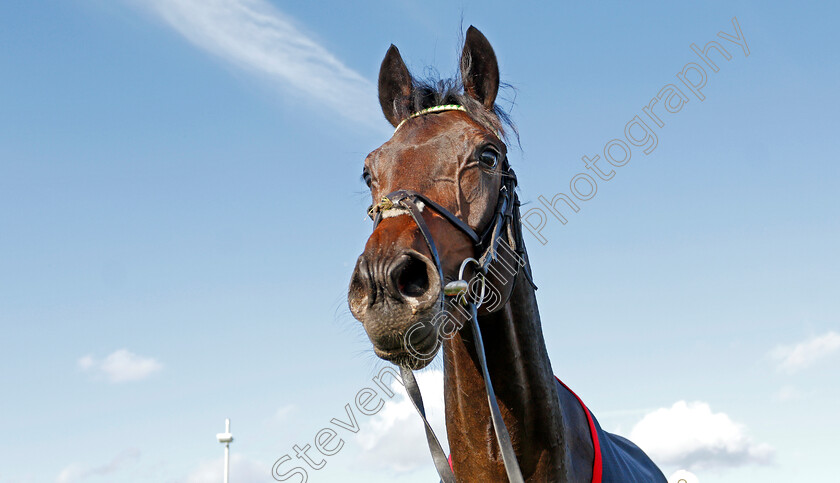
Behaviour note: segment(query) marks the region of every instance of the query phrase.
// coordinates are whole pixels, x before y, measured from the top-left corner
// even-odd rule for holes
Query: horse
[[[371,191],[374,229],[355,265],[348,292],[350,312],[363,326],[377,356],[401,367],[403,381],[425,424],[433,460],[443,482],[666,482],[664,475],[643,451],[622,437],[605,432],[581,400],[554,375],[544,341],[531,270],[522,235],[515,174],[507,158],[506,129],[514,130],[505,112],[495,104],[500,84],[498,63],[492,46],[480,31],[471,25],[466,33],[460,61],[460,78],[425,83],[412,77],[396,46],[391,45],[382,61],[378,81],[378,97],[385,118],[396,129],[391,138],[365,158],[362,176]],[[446,426],[450,453],[447,459],[428,424],[412,371],[424,368],[441,349],[443,353]]]

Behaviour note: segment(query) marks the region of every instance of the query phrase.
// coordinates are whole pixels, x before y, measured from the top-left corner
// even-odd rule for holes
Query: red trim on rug
[[[601,450],[595,425],[595,423],[588,409],[579,396],[564,383],[560,379],[555,376],[555,379],[567,390],[574,395],[583,408],[587,418],[591,435],[595,454],[594,457],[592,483],[601,483],[603,470]]]

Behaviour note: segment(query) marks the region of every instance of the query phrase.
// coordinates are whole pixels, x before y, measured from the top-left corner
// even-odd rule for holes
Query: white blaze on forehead
[[[394,205],[393,207],[386,210],[382,210],[380,211],[382,219],[406,215],[410,214],[409,210],[405,208],[398,205]],[[418,200],[416,203],[419,212],[422,212],[425,206],[423,202]]]

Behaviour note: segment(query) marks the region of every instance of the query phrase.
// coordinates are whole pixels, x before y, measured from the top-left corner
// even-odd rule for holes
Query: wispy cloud
[[[116,456],[109,462],[103,465],[91,467],[86,467],[77,463],[69,465],[60,472],[56,479],[56,483],[71,483],[79,481],[91,476],[105,476],[112,475],[139,459],[140,455],[140,450],[132,448],[125,451]],[[113,478],[107,478],[113,481]]]
[[[819,360],[825,358],[840,349],[840,334],[834,331],[830,331],[822,335],[813,337],[807,340],[791,346],[780,346],[773,350],[770,355],[777,360],[779,369],[788,373],[793,373],[812,365]]]
[[[330,108],[346,118],[375,126],[383,124],[374,84],[345,65],[325,48],[296,27],[292,19],[265,0],[133,0],[148,8],[194,45],[239,67],[268,77],[282,86]]]
[[[419,450],[426,447],[426,439],[422,424],[417,413],[400,382],[394,381],[391,386],[396,395],[396,399],[388,401],[372,420],[369,427],[359,433],[357,439],[363,450],[358,461],[367,468],[385,469],[398,473],[402,473],[428,467],[429,459],[427,452]],[[446,448],[446,435],[444,427],[443,373],[439,370],[427,370],[416,375],[423,397],[428,419],[433,426],[442,444]]]
[[[751,464],[770,464],[774,456],[774,449],[768,445],[754,442],[747,434],[745,426],[735,422],[726,414],[721,412],[714,413],[706,402],[693,402],[679,401],[669,408],[660,408],[646,415],[632,430],[629,437],[637,444],[656,462],[661,465],[673,465],[691,470],[701,470],[713,468],[736,467]]]
[[[96,360],[92,355],[86,355],[80,358],[77,362],[78,367],[84,371],[104,376],[108,381],[116,383],[141,380],[164,368],[162,364],[153,358],[140,356],[125,349],[120,349],[110,354],[100,361]]]

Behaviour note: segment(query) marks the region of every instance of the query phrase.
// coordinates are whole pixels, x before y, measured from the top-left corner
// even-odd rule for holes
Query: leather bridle
[[[469,258],[463,262],[461,273],[468,261],[475,262],[477,273],[485,277],[492,263],[497,260],[498,246],[504,236],[511,248],[523,260],[527,260],[522,237],[518,198],[515,189],[518,181],[505,156],[499,173],[503,178],[493,218],[480,235],[466,223],[448,210],[421,193],[409,190],[398,190],[390,193],[370,209],[369,213],[374,220],[374,230],[383,218],[383,213],[393,209],[405,209],[423,235],[443,286],[445,281],[440,258],[434,239],[422,215],[421,209],[431,209],[469,237],[481,255],[476,259]],[[460,299],[468,307],[475,346],[485,385],[493,425],[509,481],[513,483],[524,482],[509,434],[502,417],[488,371],[484,347],[478,322],[478,309],[482,301],[469,301],[464,293]],[[429,448],[438,473],[443,483],[455,483],[455,477],[447,457],[426,417],[422,397],[412,370],[401,366],[402,378],[409,396],[424,423]],[[445,109],[426,110],[413,116],[445,110],[465,110],[460,106],[437,106]],[[529,265],[524,263],[525,276],[529,283],[534,287]],[[439,294],[439,307],[443,310],[444,290]],[[453,283],[467,285],[462,279]],[[508,293],[508,300],[514,290],[512,286]],[[516,284],[517,272],[512,283]]]

